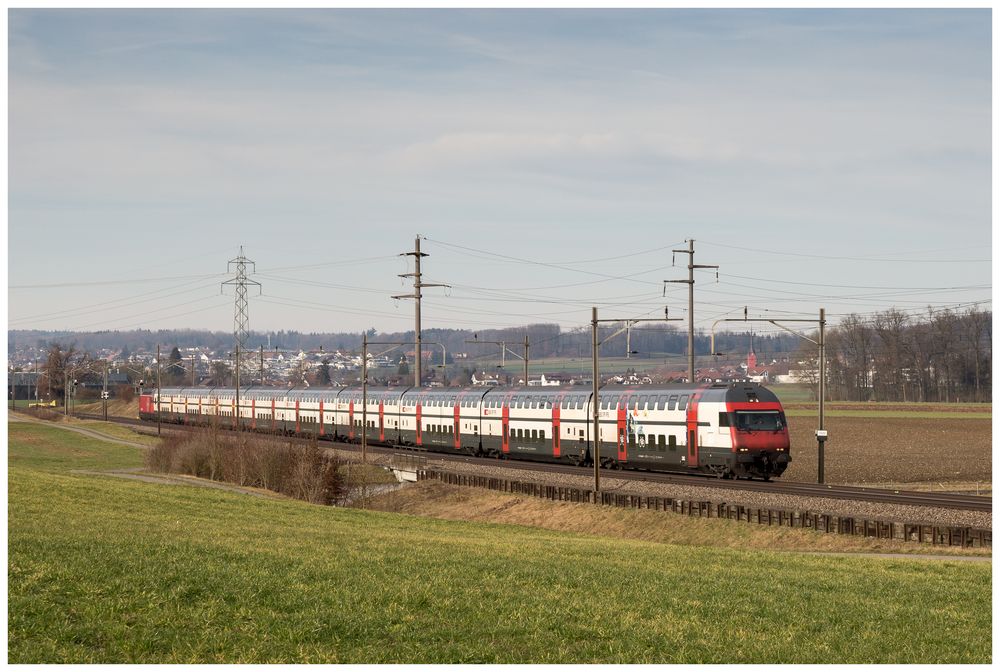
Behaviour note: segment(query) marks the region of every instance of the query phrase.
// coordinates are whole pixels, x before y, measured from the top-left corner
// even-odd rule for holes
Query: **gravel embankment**
[[[725,502],[761,508],[809,511],[834,515],[915,523],[992,528],[992,513],[925,507],[758,492],[751,490],[736,490],[624,480],[602,472],[602,490],[624,494],[667,497],[697,501]],[[438,460],[428,457],[427,468],[559,486],[589,489],[593,486],[593,477],[561,474],[545,474],[528,470],[507,468],[500,466],[485,466]],[[372,463],[388,465],[390,456],[370,453],[369,459]],[[357,459],[356,453],[342,453],[344,458]]]

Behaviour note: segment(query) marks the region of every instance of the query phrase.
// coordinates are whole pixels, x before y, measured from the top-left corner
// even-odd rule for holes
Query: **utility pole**
[[[156,397],[157,419],[157,431],[158,437],[161,433],[161,366],[160,362],[161,358],[160,351],[160,346],[158,343],[157,348],[157,354],[156,361],[157,365],[156,378],[156,382],[157,392]]]
[[[694,270],[700,268],[715,268],[718,279],[718,265],[694,265],[694,239],[688,239],[689,248],[685,250],[672,250],[673,254],[681,253],[690,255],[688,267],[690,277],[686,280],[667,280],[663,282],[689,284],[689,295],[688,318],[689,322],[688,337],[688,363],[689,383],[695,384],[694,324]]]
[[[108,412],[107,408],[108,400],[108,364],[105,359],[104,366],[104,376],[102,396],[104,421],[107,422],[108,418]]]
[[[619,323],[623,320],[613,319],[599,320],[596,305],[592,310],[592,338],[593,360],[593,423],[594,431],[593,438],[594,452],[593,456],[594,476],[595,504],[596,502],[596,493],[600,491],[600,426],[599,377],[599,346],[627,330],[633,322],[661,322],[678,321],[682,318],[669,318],[669,309],[665,307],[664,318],[645,318],[626,321],[626,326],[619,329],[601,341],[598,338],[598,325],[602,322]]]
[[[816,435],[818,443],[818,484],[824,484],[824,445],[827,438],[827,433],[824,426],[824,416],[826,377],[825,332],[825,308],[820,308],[819,319],[819,339],[818,343],[819,359],[819,372],[818,409],[819,413],[818,428]]]
[[[596,497],[600,489],[600,437],[599,394],[599,366],[598,362],[599,354],[598,327],[598,310],[595,305],[592,309],[592,333],[593,367],[592,375],[593,379],[593,388],[592,392],[593,400],[593,438],[592,443],[594,447],[592,458],[594,469],[594,479],[595,505],[597,502]]]
[[[416,351],[414,377],[414,384],[419,390],[421,386],[422,346],[421,323],[421,302],[422,294],[421,289],[425,287],[450,287],[449,285],[437,283],[423,283],[421,279],[421,258],[429,255],[420,251],[420,237],[418,233],[415,240],[415,247],[413,252],[400,253],[400,256],[414,256],[414,273],[401,274],[398,276],[404,278],[413,277],[414,294],[397,295],[390,298],[397,299],[415,299],[415,335]]]
[[[525,333],[524,338],[524,374],[525,386],[527,387],[529,384],[528,356],[529,344],[527,333]]]
[[[363,332],[362,355],[362,430],[361,434],[362,454],[362,461],[363,465],[367,463],[366,455],[367,453],[367,407],[368,403],[367,396],[367,352],[368,346],[367,335],[367,331]],[[367,474],[363,477],[367,478]]]

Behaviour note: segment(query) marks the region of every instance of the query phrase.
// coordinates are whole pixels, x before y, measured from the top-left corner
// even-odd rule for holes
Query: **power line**
[[[155,278],[133,278],[125,280],[81,282],[77,281],[71,282],[42,284],[22,285],[9,285],[7,289],[40,289],[96,286],[145,283],[187,279],[202,279],[217,278],[221,274],[201,274],[195,275],[167,276]]]
[[[154,295],[191,284],[198,281],[192,281],[170,287],[114,300],[85,305],[80,307],[26,316],[11,318],[10,322],[22,322],[30,320],[50,321],[60,318],[73,318],[96,312],[102,312],[111,308],[118,309],[141,303],[147,303],[151,300],[159,300],[211,287],[215,284],[202,285],[157,297],[152,299]]]
[[[719,247],[769,254],[817,259],[842,260],[888,263],[990,263],[991,259],[959,259],[955,260],[929,259],[896,259],[886,258],[822,255],[792,252],[781,252],[773,250],[751,248],[743,246],[737,246],[711,242],[702,240],[703,244]]]
[[[848,285],[821,283],[815,283],[785,280],[775,280],[763,278],[739,275],[728,273],[719,273],[726,278],[735,278],[772,283],[821,287],[830,288],[867,289],[902,290],[927,291],[937,289],[957,289],[962,287],[941,288],[935,287],[912,287],[878,286]],[[965,288],[978,288],[982,286],[965,286]]]

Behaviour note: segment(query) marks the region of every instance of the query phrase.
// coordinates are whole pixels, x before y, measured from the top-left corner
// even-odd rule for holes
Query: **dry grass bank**
[[[969,549],[947,549],[911,543],[818,533],[808,530],[762,526],[728,520],[693,518],[665,512],[622,509],[564,502],[552,502],[541,499],[426,481],[374,498],[367,508],[441,519],[510,524],[605,537],[682,545],[750,550],[825,552],[914,553],[951,553],[969,555],[989,555],[989,550]]]

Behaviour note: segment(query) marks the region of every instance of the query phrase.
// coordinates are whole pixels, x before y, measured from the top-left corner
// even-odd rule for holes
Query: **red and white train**
[[[445,452],[586,465],[594,462],[592,392],[578,387],[368,388],[367,413],[363,415],[361,387],[293,389],[248,387],[239,391],[239,409],[234,388],[171,388],[139,396],[140,418],[156,420],[158,407],[161,421],[191,424],[219,422],[256,431],[317,436],[324,439],[357,442],[365,431],[369,443]],[[705,473],[723,477],[758,477],[767,479],[782,474],[790,462],[788,428],[781,404],[771,391],[755,383],[738,383],[710,385],[606,386],[600,390],[600,462],[605,467]]]

